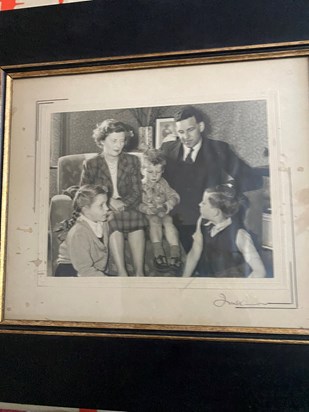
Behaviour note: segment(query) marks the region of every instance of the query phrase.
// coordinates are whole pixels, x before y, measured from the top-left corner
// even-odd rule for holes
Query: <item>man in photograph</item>
[[[174,222],[179,231],[180,240],[186,253],[192,248],[192,236],[195,231],[196,225],[199,215],[199,204],[202,199],[204,190],[229,181],[239,193],[257,189],[262,186],[262,178],[255,173],[253,169],[237,156],[231,149],[228,143],[222,141],[209,139],[205,134],[205,124],[202,113],[193,106],[186,106],[175,114],[176,129],[179,139],[163,143],[161,148],[165,155],[167,160],[164,176],[173,189],[180,195],[180,202],[173,211]]]

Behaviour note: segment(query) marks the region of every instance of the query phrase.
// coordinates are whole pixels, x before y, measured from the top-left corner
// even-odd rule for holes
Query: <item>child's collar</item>
[[[210,236],[213,237],[217,235],[218,233],[222,231],[227,227],[231,225],[232,221],[231,217],[229,217],[224,220],[223,221],[216,224],[213,223],[209,221],[208,222],[204,224],[204,226],[208,226],[213,225],[210,231]]]
[[[79,218],[81,220],[87,222],[90,227],[97,237],[100,238],[103,236],[103,222],[95,222],[86,217],[85,215],[81,214]]]

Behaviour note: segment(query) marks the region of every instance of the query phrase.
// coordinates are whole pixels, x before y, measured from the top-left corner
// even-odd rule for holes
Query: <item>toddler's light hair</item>
[[[146,168],[148,164],[155,165],[153,166],[160,165],[161,165],[163,170],[166,164],[166,159],[163,152],[159,149],[148,149],[148,150],[144,152],[142,160],[142,168]]]

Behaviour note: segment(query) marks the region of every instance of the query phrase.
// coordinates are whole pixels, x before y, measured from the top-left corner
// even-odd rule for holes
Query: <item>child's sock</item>
[[[171,245],[170,248],[170,257],[180,257],[180,249],[178,245]]]
[[[161,242],[154,242],[152,243],[153,247],[154,256],[156,257],[161,256],[165,256],[165,253],[163,248]]]

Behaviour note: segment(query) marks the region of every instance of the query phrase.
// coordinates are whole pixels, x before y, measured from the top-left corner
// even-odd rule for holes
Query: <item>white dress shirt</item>
[[[193,149],[192,153],[191,150],[191,149],[184,145],[183,146],[183,160],[185,161],[187,157],[189,154],[191,152],[191,158],[193,163],[194,162],[195,162],[197,156],[200,149],[202,145],[202,140],[200,140],[192,149]]]

